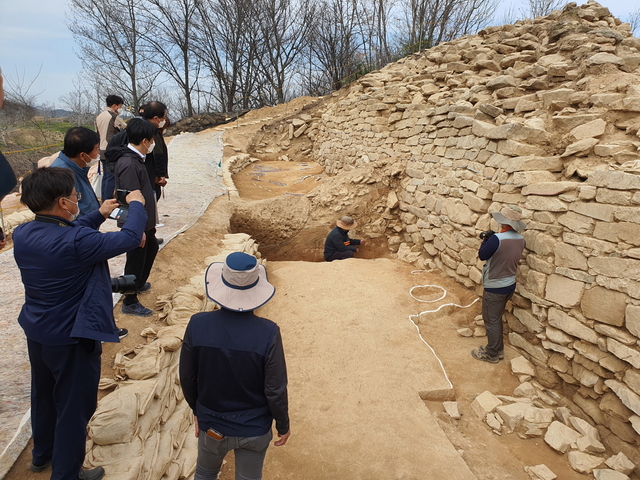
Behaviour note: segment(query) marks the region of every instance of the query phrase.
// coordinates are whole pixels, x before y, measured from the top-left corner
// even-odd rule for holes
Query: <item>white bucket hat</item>
[[[344,230],[350,230],[356,227],[358,225],[357,224],[353,218],[349,216],[344,216],[336,222],[337,226]]]
[[[267,303],[273,296],[276,288],[268,282],[265,267],[257,263],[256,257],[240,252],[234,252],[227,256],[224,263],[219,262],[213,263],[208,267],[205,276],[205,287],[207,296],[217,304],[229,310],[241,312],[254,310]]]
[[[492,215],[497,222],[502,225],[508,225],[518,232],[526,229],[526,224],[520,220],[522,215],[522,212],[520,208],[514,205],[507,205],[502,208],[500,212],[493,212]]]

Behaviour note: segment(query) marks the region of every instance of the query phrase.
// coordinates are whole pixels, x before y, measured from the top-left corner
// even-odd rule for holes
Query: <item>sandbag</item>
[[[184,460],[183,469],[179,478],[182,480],[187,478],[194,474],[196,467],[198,452],[198,439],[195,435],[195,433],[193,426],[187,434],[180,456]]]
[[[144,452],[144,460],[140,475],[140,479],[146,479],[150,477],[152,473],[153,467],[156,464],[158,452],[160,435],[158,429],[145,440],[143,438]]]
[[[122,390],[127,390],[123,394],[135,395],[137,397],[138,411],[138,415],[145,415],[148,408],[155,395],[155,392],[158,386],[158,378],[154,376],[154,378],[142,380],[123,382],[120,388]]]
[[[137,428],[138,412],[138,400],[136,395],[132,394],[125,388],[121,388],[111,393],[100,400],[96,410],[89,423],[89,435],[94,443],[98,445],[108,445],[131,442],[134,439]]]
[[[96,445],[87,454],[85,460],[85,468],[91,468],[99,466],[104,466],[106,474],[105,477],[111,480],[136,480],[140,477],[140,473],[144,462],[144,452],[142,441],[136,436],[133,441],[129,443],[122,443],[104,446]]]
[[[124,372],[127,377],[133,379],[146,379],[158,374],[160,372],[163,358],[165,354],[164,350],[154,343],[147,345],[145,345],[137,355],[132,359],[125,363]]]

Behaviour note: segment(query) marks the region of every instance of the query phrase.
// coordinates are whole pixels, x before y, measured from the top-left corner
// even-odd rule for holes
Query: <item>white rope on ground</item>
[[[446,289],[438,285],[418,285],[411,288],[409,294],[410,292],[411,297],[420,302],[427,303],[431,303],[439,301],[446,297],[447,293]],[[468,308],[475,304],[481,298],[477,298],[467,305],[461,305],[453,303],[448,303],[441,305],[434,310],[426,310],[419,313],[420,314],[409,315],[409,319],[415,327],[418,333],[419,337],[431,351],[437,360],[446,379],[451,389],[453,389],[453,385],[449,378],[442,362],[432,347],[424,338],[421,333],[418,325],[414,320],[414,319],[424,314],[437,312],[443,308],[449,306],[453,306],[461,308]],[[424,288],[426,287],[433,287],[442,290],[442,294],[439,298],[432,300],[424,300],[416,297],[413,293],[414,289],[420,288]],[[415,274],[424,272],[429,273],[434,270],[415,270],[410,273]]]

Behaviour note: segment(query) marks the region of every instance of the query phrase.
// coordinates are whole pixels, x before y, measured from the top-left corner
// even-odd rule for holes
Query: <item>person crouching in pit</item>
[[[325,261],[330,262],[334,260],[340,260],[349,258],[353,258],[354,254],[358,252],[357,246],[363,246],[368,242],[365,240],[353,239],[349,237],[348,232],[358,225],[351,216],[345,216],[336,221],[336,226],[328,235],[325,240],[324,253]]]

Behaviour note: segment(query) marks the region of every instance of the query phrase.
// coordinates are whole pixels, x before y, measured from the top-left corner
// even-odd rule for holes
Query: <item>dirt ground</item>
[[[432,417],[476,477],[481,480],[507,479],[528,480],[522,467],[544,463],[562,480],[590,478],[572,471],[564,457],[551,450],[541,438],[522,439],[515,435],[497,436],[471,412],[470,403],[476,395],[488,390],[495,394],[511,395],[518,382],[511,372],[508,360],[518,355],[514,349],[506,348],[506,360],[494,365],[476,361],[470,355],[471,350],[484,342],[482,338],[461,338],[455,330],[469,324],[480,311],[480,302],[467,309],[444,308],[439,313],[420,316],[419,331],[441,360],[452,383],[462,416],[458,421],[446,416],[441,402],[418,400],[426,422]],[[270,449],[265,467],[265,478],[316,480],[369,478],[446,479],[447,464],[454,461],[433,444],[422,450],[427,437],[410,442],[416,449],[396,450],[394,443],[412,428],[399,423],[392,435],[384,429],[378,437],[376,425],[370,425],[371,437],[349,442],[339,431],[327,430],[326,425],[314,425],[305,420],[305,406],[299,398],[292,401],[292,440],[286,447]],[[355,421],[367,422],[369,418],[343,418],[351,410],[335,405],[323,391],[304,391],[305,375],[313,375],[315,384],[338,374],[343,376],[343,382],[358,385],[357,371],[369,385],[365,401],[376,404],[376,395],[393,394],[395,379],[376,376],[366,370],[366,359],[352,359],[343,365],[344,371],[316,368],[311,373],[303,370],[314,366],[310,359],[322,358],[322,352],[349,356],[348,343],[340,340],[361,335],[354,325],[327,321],[327,336],[310,339],[304,335],[304,322],[295,322],[280,309],[300,305],[299,317],[305,314],[302,301],[283,297],[288,294],[301,296],[303,290],[291,282],[291,278],[307,279],[306,300],[314,312],[331,311],[335,305],[335,295],[349,290],[350,280],[347,275],[342,285],[324,270],[328,264],[300,260],[317,260],[291,242],[288,249],[289,257],[272,262],[268,248],[260,251],[270,261],[268,269],[284,300],[269,311],[269,303],[261,313],[279,322],[279,315],[283,317],[281,326],[287,352],[309,352],[309,359],[300,354],[288,359],[292,386],[303,392],[309,407],[326,409],[330,425],[348,425]],[[405,337],[406,344],[394,344],[375,354],[395,372],[405,368],[407,359],[403,352],[420,339],[405,314],[430,309],[432,304],[421,304],[410,298],[407,290],[414,285],[441,285],[456,303],[467,305],[476,298],[476,294],[435,271],[412,274],[412,267],[397,261],[381,270],[380,262],[358,260],[357,290],[365,293],[341,304],[345,311],[359,310],[352,322],[360,321],[359,328],[365,328],[379,315],[397,312],[401,322],[405,322],[416,334]],[[222,250],[219,238],[232,230],[230,221],[232,201],[224,196],[217,198],[194,226],[174,239],[160,251],[150,278],[153,288],[140,300],[150,306],[156,296],[170,293],[204,268],[203,259]],[[234,177],[243,201],[258,201],[281,195],[306,193],[323,180],[322,168],[312,163],[280,162],[258,162]],[[139,334],[148,325],[157,325],[157,321],[124,316],[115,308],[117,323],[131,332],[123,341],[124,347],[146,342]],[[260,124],[226,130],[225,157],[244,150]],[[29,471],[30,443],[5,478],[9,480],[34,480],[45,478],[49,473],[34,474]],[[392,472],[357,462],[358,453],[377,448],[387,464],[398,465]],[[322,459],[305,441],[304,430],[316,429],[323,445],[331,457]],[[103,358],[103,377],[113,377],[113,358],[122,345],[105,344]],[[305,232],[307,251],[318,249],[329,227]],[[407,462],[431,463],[440,467],[425,472],[424,476],[412,474]],[[228,456],[221,479],[233,479],[232,456]],[[360,258],[390,256],[381,249],[373,247]],[[367,279],[375,280],[375,291],[367,293]],[[261,114],[252,112],[247,120],[258,120]],[[437,442],[437,425],[430,427]],[[361,361],[363,370],[351,367]],[[415,375],[413,364],[406,374]],[[380,380],[377,392],[372,380]],[[273,116],[273,108],[262,115]],[[421,451],[427,458],[419,458]]]

